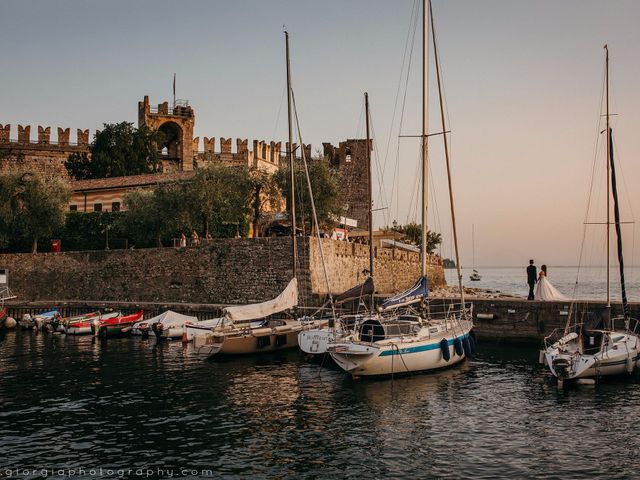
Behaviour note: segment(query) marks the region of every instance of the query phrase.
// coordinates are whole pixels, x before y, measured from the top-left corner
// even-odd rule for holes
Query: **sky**
[[[418,140],[398,136],[420,134],[420,29],[409,61],[402,62],[415,8],[415,0],[269,0],[168,1],[0,0],[0,43],[4,46],[0,62],[0,124],[11,123],[14,138],[19,124],[41,125],[55,127],[88,128],[93,132],[104,123],[137,120],[137,102],[148,94],[152,104],[171,99],[173,73],[177,76],[177,98],[188,99],[196,113],[196,136],[286,140],[285,66],[283,26],[290,32],[293,82],[303,139],[316,150],[323,143],[364,137],[363,92],[369,92],[375,145],[375,178],[376,226],[416,219]],[[535,0],[436,0],[433,6],[442,66],[452,153],[452,169],[462,265],[473,263],[472,229],[475,225],[475,266],[525,265],[529,258],[550,265],[577,265],[586,221],[604,222],[605,211],[596,204],[585,218],[596,147],[601,110],[605,43],[609,44],[611,59],[612,120],[621,185],[622,221],[634,221],[633,210],[640,206],[640,127],[640,28],[640,2],[633,0]],[[443,234],[442,256],[453,257],[451,228],[441,136],[430,138],[431,166],[430,227]],[[603,226],[589,225],[583,263],[604,264]],[[624,224],[626,263],[640,264],[640,228]],[[604,204],[604,151],[600,147],[592,199],[599,205]],[[432,65],[429,132],[441,132]]]

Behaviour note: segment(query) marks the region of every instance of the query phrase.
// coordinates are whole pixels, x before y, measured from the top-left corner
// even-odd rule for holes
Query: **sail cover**
[[[134,324],[132,328],[139,328],[143,324],[151,325],[157,323],[162,323],[165,328],[174,328],[179,327],[187,323],[198,323],[198,317],[185,315],[169,310],[167,310],[159,315],[149,319],[140,321]]]
[[[421,301],[423,299],[428,297],[428,281],[426,276],[422,276],[411,288],[397,295],[386,300],[382,306],[385,311],[390,309],[408,305]]]
[[[270,315],[281,312],[294,307],[298,304],[298,290],[297,279],[293,278],[282,293],[274,299],[262,303],[239,306],[233,306],[227,307],[223,310],[227,318],[233,321],[241,321],[261,319]]]
[[[373,279],[369,276],[366,281],[360,284],[353,287],[341,294],[334,298],[335,303],[343,303],[349,300],[355,299],[367,295],[373,294],[375,290],[374,283]]]

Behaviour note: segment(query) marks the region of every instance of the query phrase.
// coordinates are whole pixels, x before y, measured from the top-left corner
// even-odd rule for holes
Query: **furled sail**
[[[343,303],[350,300],[373,294],[375,290],[373,278],[369,277],[364,282],[353,287],[334,298],[335,303]]]
[[[240,321],[255,320],[263,318],[273,314],[278,313],[297,306],[298,302],[298,290],[297,279],[293,278],[282,293],[274,299],[262,303],[238,306],[231,306],[227,307],[223,310],[227,318],[233,321]]]
[[[412,304],[420,301],[428,297],[428,281],[426,276],[422,276],[411,288],[399,294],[388,299],[383,303],[382,307],[384,311]]]

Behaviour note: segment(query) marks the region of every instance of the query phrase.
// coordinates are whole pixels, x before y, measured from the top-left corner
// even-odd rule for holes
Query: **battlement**
[[[17,137],[12,138],[11,133],[11,124],[0,124],[0,147],[5,146],[29,146],[27,145],[39,146],[78,147],[88,147],[89,141],[89,130],[76,129],[76,142],[70,142],[70,128],[65,128],[57,127],[57,141],[51,141],[51,127],[37,126],[37,139],[32,139],[31,136],[32,125],[23,126],[18,124],[17,131]]]
[[[173,107],[169,107],[169,102],[158,103],[156,107],[151,107],[148,96],[144,96],[143,101],[138,102],[139,116],[143,115],[150,116],[156,116],[169,117],[174,116],[180,118],[193,118],[195,115],[192,107],[188,105],[188,101],[184,100],[176,101],[176,103]]]

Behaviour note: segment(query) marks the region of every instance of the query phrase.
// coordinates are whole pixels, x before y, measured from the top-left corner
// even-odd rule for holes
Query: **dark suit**
[[[526,270],[527,272],[528,283],[529,287],[529,291],[528,300],[534,300],[534,288],[536,283],[537,275],[537,270],[535,265],[529,265]]]

